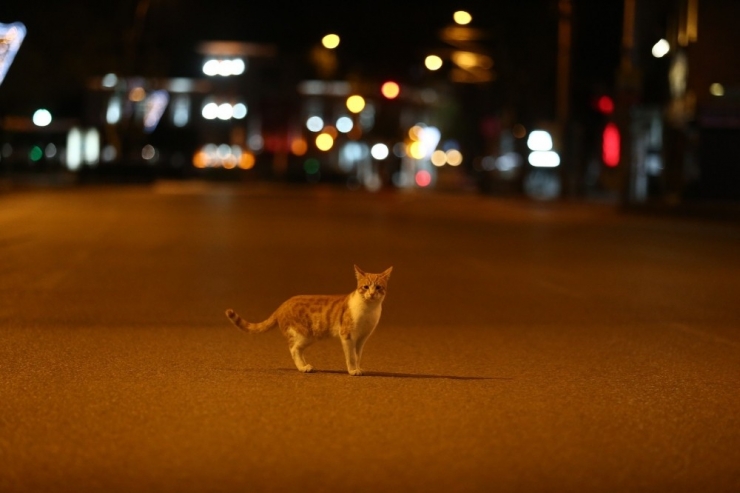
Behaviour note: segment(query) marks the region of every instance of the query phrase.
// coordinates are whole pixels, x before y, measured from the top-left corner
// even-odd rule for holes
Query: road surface
[[[732,223],[620,214],[607,206],[561,203],[545,204],[455,194],[350,192],[339,189],[165,182],[151,186],[93,187],[0,195],[0,492],[252,492],[697,491],[740,491],[740,225]],[[223,310],[233,308],[250,321],[266,318],[281,301],[295,294],[339,294],[354,289],[353,263],[371,272],[394,267],[380,325],[366,346],[363,378],[346,375],[340,342],[332,339],[309,348],[306,359],[320,371],[312,375],[296,372],[281,334],[246,335],[229,324]]]

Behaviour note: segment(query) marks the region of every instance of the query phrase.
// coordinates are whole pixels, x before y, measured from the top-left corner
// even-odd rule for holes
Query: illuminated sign
[[[0,84],[2,84],[5,76],[26,34],[26,28],[22,23],[0,24]]]
[[[162,116],[169,101],[169,94],[163,90],[158,90],[151,93],[147,98],[145,102],[144,127],[145,132],[150,133],[154,131]]]

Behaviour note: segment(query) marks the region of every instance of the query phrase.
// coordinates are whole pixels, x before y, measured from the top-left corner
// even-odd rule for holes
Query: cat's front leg
[[[362,372],[357,365],[357,358],[356,341],[352,339],[350,334],[340,336],[345,355],[348,372],[350,375],[357,376],[362,375]]]

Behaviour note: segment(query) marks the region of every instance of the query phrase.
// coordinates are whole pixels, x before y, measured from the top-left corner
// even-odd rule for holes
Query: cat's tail
[[[273,328],[277,325],[277,320],[274,314],[264,321],[259,323],[249,323],[241,317],[232,309],[229,309],[225,311],[226,315],[237,328],[249,333],[259,333],[267,331]]]

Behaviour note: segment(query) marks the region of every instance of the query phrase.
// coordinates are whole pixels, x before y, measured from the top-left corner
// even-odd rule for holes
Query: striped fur
[[[362,375],[360,361],[364,344],[377,326],[380,316],[392,267],[379,274],[367,273],[355,266],[357,289],[348,295],[307,295],[295,296],[282,303],[272,315],[262,322],[252,323],[246,321],[231,309],[226,310],[226,315],[236,327],[246,332],[253,333],[264,332],[278,326],[288,340],[289,348],[295,364],[300,372],[313,372],[313,367],[305,362],[303,351],[316,340],[331,336],[337,337],[341,340],[345,354],[348,371],[351,375]]]

